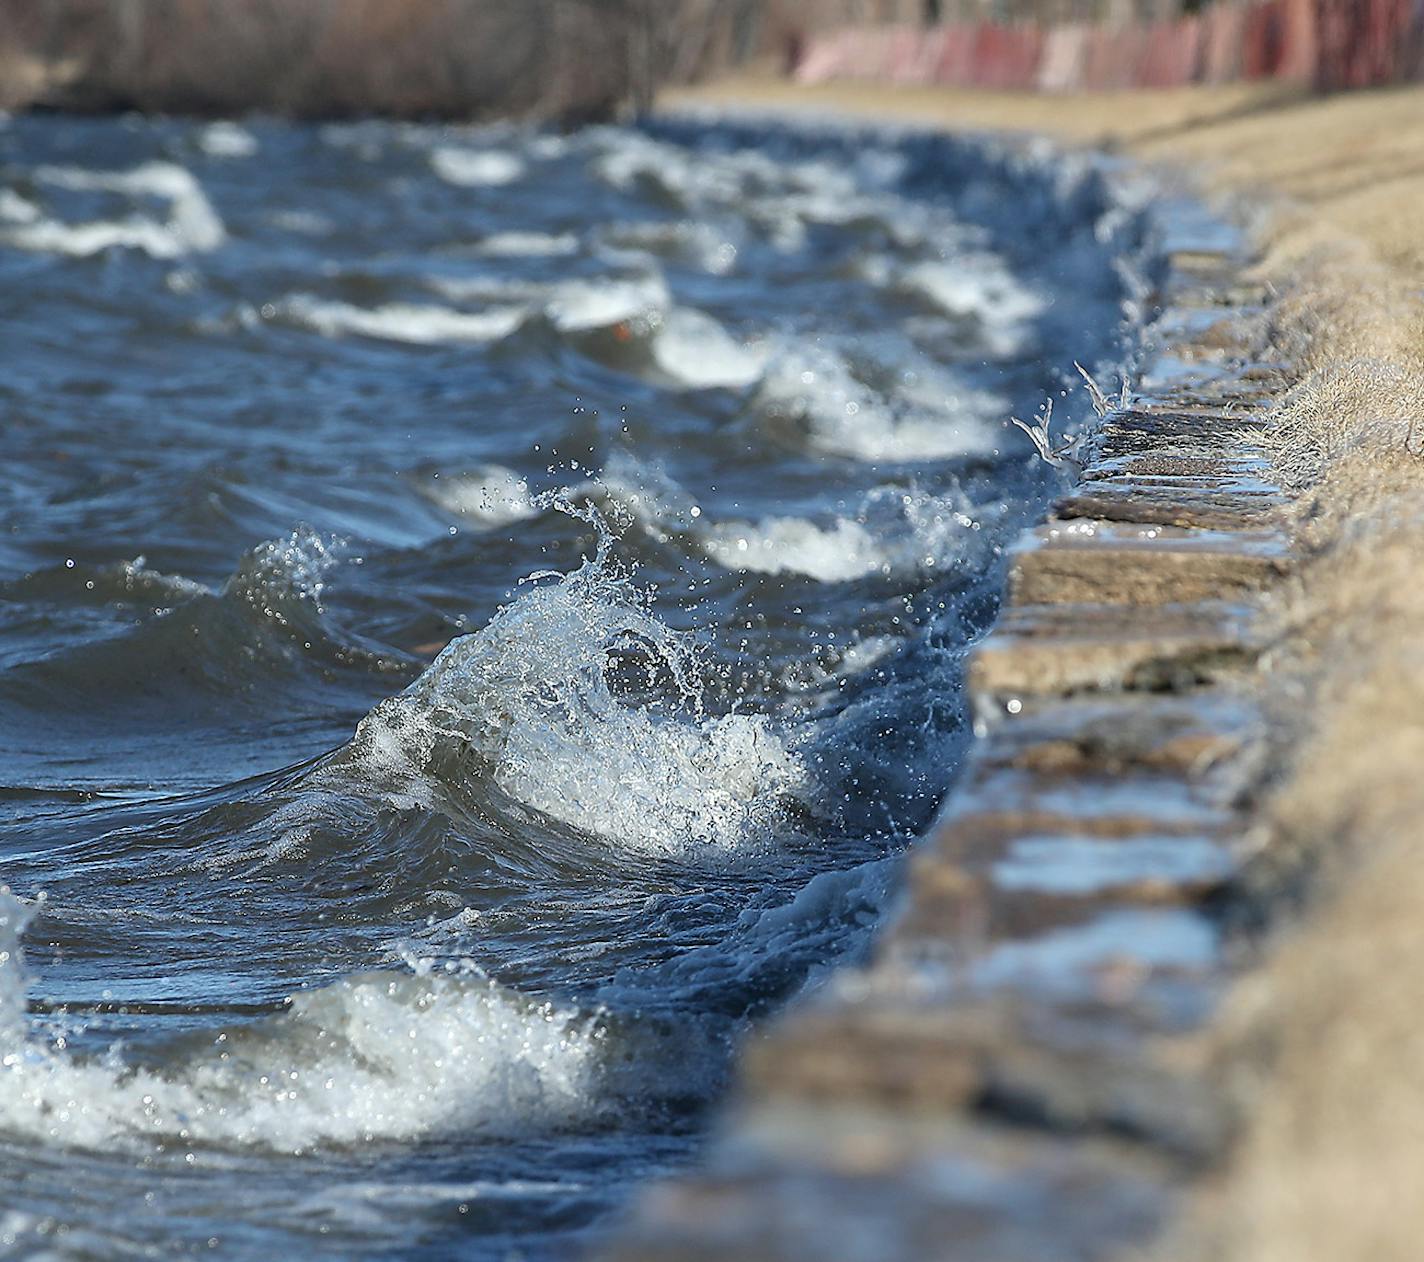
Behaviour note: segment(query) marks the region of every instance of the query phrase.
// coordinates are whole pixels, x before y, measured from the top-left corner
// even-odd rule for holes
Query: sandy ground
[[[667,103],[871,117],[971,129],[1033,131],[1189,168],[1203,187],[1259,214],[1263,272],[1282,295],[1267,319],[1271,347],[1298,369],[1296,382],[1272,413],[1270,435],[1282,476],[1300,492],[1291,522],[1303,570],[1273,601],[1283,634],[1266,682],[1289,739],[1261,808],[1262,856],[1254,877],[1276,924],[1220,1025],[1221,1059],[1246,1124],[1233,1164],[1202,1196],[1202,1213],[1167,1254],[1199,1262],[1414,1262],[1424,1256],[1424,731],[1424,158],[1424,86],[1321,99],[1262,86],[1058,97],[837,84],[807,89],[767,78],[744,78],[670,94]]]

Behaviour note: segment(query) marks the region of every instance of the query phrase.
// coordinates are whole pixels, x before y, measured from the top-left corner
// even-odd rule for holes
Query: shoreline
[[[1138,1258],[1180,1262],[1330,1262],[1349,1257],[1413,1258],[1419,1233],[1412,1220],[1424,1091],[1414,1085],[1424,1033],[1414,994],[1424,969],[1424,789],[1414,788],[1424,744],[1424,596],[1416,577],[1424,539],[1424,277],[1424,137],[1410,134],[1424,87],[1321,100],[1271,87],[1055,98],[842,85],[814,89],[746,79],[666,94],[667,107],[972,130],[1013,121],[1013,134],[1102,149],[1133,165],[1177,173],[1161,206],[1187,186],[1252,233],[1249,258],[1206,235],[1176,234],[1149,363],[1158,368],[1132,405],[1107,410],[1103,447],[1088,457],[1086,474],[1019,543],[1003,617],[969,663],[986,740],[915,855],[906,908],[881,934],[882,952],[911,961],[908,986],[869,984],[849,1006],[872,1009],[871,1028],[792,1013],[750,1044],[739,1107],[779,1101],[757,1119],[733,1113],[715,1152],[732,1152],[731,1185],[775,1200],[775,1181],[746,1154],[761,1147],[806,1163],[843,1155],[816,1227],[837,1249],[840,1203],[877,1213],[881,1239],[896,1226],[885,1192],[942,1174],[946,1130],[967,1142],[976,1162],[1063,1181],[1062,1221],[1081,1225],[1076,1207],[1142,1208],[1167,1189],[1174,1207]],[[1094,1040],[1122,1033],[1108,1020],[1027,1009],[966,1011],[915,969],[961,970],[960,953],[1019,946],[1078,910],[1083,891],[1030,891],[1045,829],[1080,848],[1042,862],[1080,877],[1082,848],[1137,846],[1136,876],[1111,888],[1141,914],[1172,920],[1195,951],[1202,919],[1219,932],[1206,980],[1173,978],[1170,999],[1208,1018],[1165,1035],[1135,1008],[1125,1041],[1147,1061],[1103,1055]],[[620,1258],[749,1256],[717,1223],[737,1219],[738,1202],[702,1196],[694,1179],[648,1197],[701,1223],[672,1249],[615,1254]],[[1124,967],[1107,997],[1121,1014],[1158,978]],[[1179,881],[1140,868],[1167,840],[1191,857]],[[801,1257],[814,1236],[803,1222],[765,1257]],[[847,1116],[821,1130],[794,1130],[832,1105]],[[1043,1256],[1061,1247],[1051,1187]],[[889,1169],[874,1194],[859,1196],[857,1178]],[[968,1239],[955,1220],[920,1240]],[[883,1095],[914,1123],[886,1125]],[[1017,863],[1016,887],[995,885]]]
[[[852,82],[805,86],[758,74],[663,91],[661,109],[728,108],[786,115],[835,114],[868,121],[914,123],[944,129],[1035,134],[1066,144],[1109,150],[1144,163],[1173,166],[1194,176],[1208,196],[1258,203],[1263,192],[1276,203],[1271,226],[1260,225],[1273,249],[1289,248],[1293,257],[1332,236],[1356,237],[1390,266],[1424,279],[1424,234],[1414,221],[1414,208],[1424,201],[1424,130],[1416,126],[1424,111],[1424,86],[1380,89],[1322,98],[1296,86],[1266,84],[1062,95],[898,87]]]
[[[1202,1039],[1214,1093],[1235,1118],[1236,1138],[1193,1179],[1191,1199],[1146,1256],[1248,1262],[1332,1262],[1345,1257],[1412,1258],[1418,1237],[1410,1205],[1424,1103],[1410,1050],[1424,1043],[1424,1020],[1413,1015],[1411,979],[1424,968],[1423,791],[1414,787],[1424,680],[1419,633],[1424,607],[1414,576],[1424,531],[1416,505],[1424,494],[1424,323],[1418,286],[1424,273],[1424,235],[1414,222],[1424,185],[1424,141],[1408,125],[1424,104],[1424,88],[1405,88],[1321,100],[1270,89],[1216,89],[1061,98],[840,84],[811,88],[746,78],[665,95],[672,108],[730,108],[776,115],[832,112],[843,118],[1036,133],[1185,172],[1214,204],[1227,205],[1252,228],[1260,256],[1243,276],[1272,295],[1265,309],[1236,318],[1238,336],[1285,369],[1252,416],[1273,478],[1291,498],[1277,516],[1296,570],[1263,584],[1257,623],[1268,628],[1260,687],[1268,724],[1260,780],[1239,833],[1252,858],[1233,888],[1245,967]]]

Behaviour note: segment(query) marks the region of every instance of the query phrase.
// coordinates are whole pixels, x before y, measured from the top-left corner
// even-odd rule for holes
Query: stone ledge
[[[1253,593],[1284,576],[1290,561],[1279,532],[1261,529],[1230,532],[1138,522],[1083,520],[1048,523],[1017,544],[1009,580],[1009,600],[1020,605],[1096,602],[1102,604],[1173,604],[1234,598]]]
[[[1055,517],[1060,520],[1084,519],[1197,528],[1220,531],[1249,530],[1266,526],[1286,501],[1272,490],[1242,491],[1223,478],[1192,479],[1155,477],[1136,479],[1122,477],[1086,484],[1078,491],[1059,500],[1055,506]]]
[[[1256,598],[1292,568],[1279,520],[1286,500],[1254,442],[1260,410],[1283,380],[1280,365],[1243,361],[1252,337],[1220,323],[1232,303],[1264,296],[1239,283],[1239,257],[1184,239],[1172,256],[1162,293],[1174,306],[1153,330],[1159,348],[1146,395],[1103,423],[1082,479],[1015,548],[1006,605],[996,629],[970,652],[965,675],[979,739],[941,821],[911,854],[904,896],[866,967],[842,973],[747,1045],[736,1112],[700,1176],[648,1196],[615,1255],[621,1259],[963,1259],[974,1262],[1117,1259],[1160,1232],[1186,1182],[1230,1142],[1232,1119],[1197,1037],[1235,973],[1220,907],[1248,848],[1249,800],[1261,769],[1263,719],[1251,696],[1251,673],[1270,636],[1257,617]]]
[[[995,633],[978,645],[968,660],[968,687],[978,703],[993,697],[1020,701],[1027,696],[1057,696],[1117,690],[1181,691],[1222,679],[1248,667],[1266,646],[1249,605],[1232,601],[1200,601],[1194,604],[1157,606],[1136,610],[1130,620],[1115,606],[1083,603],[1007,607]]]
[[[1013,1118],[1016,1122],[1056,1132],[1128,1137],[1151,1144],[1167,1159],[1197,1162],[1223,1144],[1227,1120],[1211,1091],[1199,1046],[1151,1026],[1133,1006],[1103,1001],[1029,1006],[1005,997],[963,995],[938,1005],[862,1004],[816,1009],[749,1045],[745,1063],[744,1104],[766,1099],[881,1108],[915,1113],[951,1112]]]
[[[1260,740],[1263,723],[1258,707],[1248,696],[1219,688],[1206,695],[1145,694],[1127,698],[1121,695],[1034,699],[1022,704],[1016,716],[998,715],[990,739],[979,744],[976,753],[977,766],[1005,766],[1057,775],[1117,775],[1140,768],[1197,776],[1227,760],[1244,758]]]
[[[728,1135],[715,1146],[707,1170],[695,1181],[665,1185],[644,1198],[636,1223],[613,1255],[628,1262],[806,1262],[913,1262],[950,1257],[997,1262],[1116,1256],[1150,1238],[1165,1222],[1175,1177],[1172,1169],[1107,1140],[1024,1138],[1008,1128],[967,1121],[889,1117],[877,1110],[819,1104],[761,1107],[736,1117]]]

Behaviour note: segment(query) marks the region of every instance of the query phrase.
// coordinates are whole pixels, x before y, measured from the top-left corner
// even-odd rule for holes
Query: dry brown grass
[[[1413,272],[1383,264],[1357,243],[1340,245],[1298,264],[1275,315],[1277,338],[1302,371],[1268,432],[1280,467],[1303,492],[1296,514],[1297,541],[1306,563],[1299,586],[1285,594],[1294,661],[1278,678],[1305,732],[1291,767],[1266,804],[1275,873],[1311,873],[1306,914],[1287,927],[1262,967],[1241,989],[1223,1033],[1229,1061],[1237,1066],[1247,1132],[1223,1191],[1229,1262],[1405,1262],[1424,1253],[1424,1004],[1424,581],[1424,311]]]
[[[1418,1001],[1424,978],[1424,693],[1424,593],[1418,580],[1424,532],[1419,473],[1414,460],[1356,451],[1334,463],[1318,491],[1323,512],[1309,527],[1324,543],[1302,590],[1300,631],[1317,654],[1303,678],[1313,729],[1270,807],[1276,864],[1313,870],[1313,896],[1306,913],[1239,993],[1226,1036],[1237,1071],[1248,1126],[1225,1193],[1231,1262],[1324,1262],[1419,1258],[1421,1231],[1419,1189],[1424,1182],[1424,1012]]]
[[[1285,358],[1296,366],[1298,379],[1276,410],[1266,437],[1276,464],[1289,483],[1301,489],[1314,488],[1324,516],[1302,520],[1300,527],[1311,539],[1328,540],[1348,524],[1332,520],[1329,506],[1369,493],[1370,477],[1345,477],[1347,470],[1376,469],[1382,475],[1401,456],[1404,475],[1414,471],[1424,440],[1420,385],[1424,382],[1424,316],[1413,279],[1379,263],[1359,242],[1341,242],[1321,247],[1290,270],[1272,316],[1275,340]]]
[[[1231,1262],[1416,1262],[1424,1251],[1424,288],[1424,88],[1316,100],[1246,88],[1057,99],[840,86],[815,92],[743,82],[721,97],[742,106],[833,110],[963,127],[994,126],[1050,132],[1066,140],[1112,143],[1145,159],[1189,163],[1207,189],[1271,211],[1261,269],[1283,295],[1271,314],[1272,338],[1299,378],[1270,418],[1268,440],[1283,477],[1301,493],[1292,524],[1304,563],[1298,580],[1277,596],[1278,612],[1291,634],[1267,682],[1273,712],[1284,717],[1296,740],[1261,813],[1271,839],[1256,879],[1267,896],[1304,893],[1303,913],[1282,915],[1259,968],[1242,985],[1217,1035],[1243,1108],[1244,1137],[1234,1160],[1206,1196],[1188,1247],[1179,1239],[1170,1256]]]

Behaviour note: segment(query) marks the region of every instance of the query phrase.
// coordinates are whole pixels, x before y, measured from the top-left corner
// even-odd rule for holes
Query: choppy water
[[[968,738],[958,670],[965,645],[993,619],[1005,542],[1041,509],[1054,478],[1005,420],[1060,392],[1073,358],[1112,363],[1144,226],[1093,169],[946,140],[673,126],[556,136],[370,125],[319,127],[35,118],[0,125],[0,444],[0,881],[0,1136],[0,1254],[106,1258],[183,1250],[249,1256],[565,1257],[587,1245],[638,1183],[689,1162],[745,1026],[862,949],[894,890],[900,852],[937,808]]]

